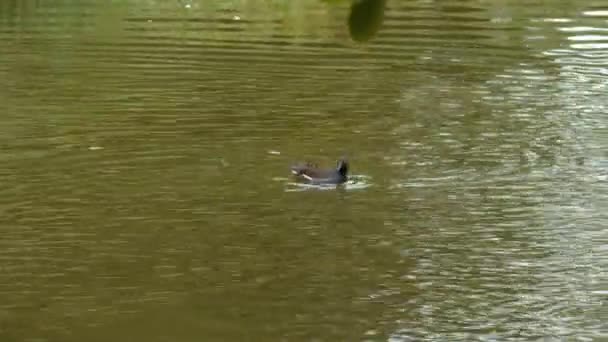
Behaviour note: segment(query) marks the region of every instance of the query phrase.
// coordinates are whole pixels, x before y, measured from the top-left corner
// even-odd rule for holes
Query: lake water
[[[604,341],[608,339],[608,7],[603,1],[389,1],[379,8],[380,27],[364,41],[349,26],[349,1],[59,1],[9,0],[0,5],[0,341],[70,341]],[[306,159],[330,166],[342,155],[348,157],[354,179],[348,186],[327,191],[294,186],[289,164]]]

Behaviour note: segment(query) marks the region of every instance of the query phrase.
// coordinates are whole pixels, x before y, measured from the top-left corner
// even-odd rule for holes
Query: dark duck
[[[335,169],[322,169],[311,163],[303,163],[297,164],[291,167],[291,172],[297,177],[306,180],[312,184],[340,184],[347,181],[347,175],[349,167],[347,161],[343,158],[337,161],[337,165]]]

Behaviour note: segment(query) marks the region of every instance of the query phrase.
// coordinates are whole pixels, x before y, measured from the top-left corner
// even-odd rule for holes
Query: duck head
[[[343,158],[339,160],[338,159],[336,171],[337,170],[343,177],[347,177],[346,176],[348,172],[348,161],[345,159]]]

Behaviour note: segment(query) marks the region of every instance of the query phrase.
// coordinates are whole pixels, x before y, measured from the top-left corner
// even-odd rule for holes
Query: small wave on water
[[[339,189],[346,190],[358,190],[367,188],[372,186],[371,177],[366,175],[353,175],[349,177],[348,181],[342,184],[312,184],[308,183],[288,182],[285,191],[288,192],[304,191],[313,190],[335,190]]]

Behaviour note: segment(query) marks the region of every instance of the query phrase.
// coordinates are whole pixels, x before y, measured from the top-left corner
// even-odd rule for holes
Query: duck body
[[[338,160],[336,169],[322,169],[311,163],[302,163],[291,166],[291,172],[298,178],[306,180],[312,184],[340,184],[346,182],[348,178],[347,176],[348,170],[348,162],[343,159]]]

